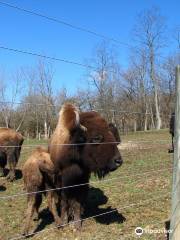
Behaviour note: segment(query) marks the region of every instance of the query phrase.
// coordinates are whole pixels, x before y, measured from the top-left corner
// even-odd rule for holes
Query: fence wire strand
[[[8,101],[0,101],[0,104],[4,104],[19,105],[37,106],[43,106],[56,108],[58,107],[59,109],[60,105],[55,104],[43,103],[38,103],[24,102]],[[109,109],[107,110],[111,112],[117,116],[121,116],[116,114],[118,113],[123,114],[135,115],[133,114],[142,115],[146,116],[147,115],[155,117],[156,115],[152,113],[146,112],[141,112],[125,110]],[[96,108],[94,107],[90,109],[85,109],[85,111],[90,111],[101,112],[105,110],[101,108]],[[92,66],[84,65],[84,66],[92,68],[95,68]],[[165,116],[171,117],[172,115],[173,114],[169,114]],[[1,45],[0,47],[1,49]],[[2,48],[3,50],[3,47]]]
[[[80,31],[88,33],[101,38],[118,43],[119,44],[129,47],[133,47],[132,46],[124,42],[118,40],[114,38],[106,36],[100,33],[93,31],[89,29],[72,24],[56,18],[45,15],[41,13],[40,13],[30,10],[17,6],[10,4],[6,2],[0,1],[0,4],[7,7],[20,11],[33,15],[39,17],[43,18],[47,20],[55,22],[66,26]]]
[[[100,183],[107,182],[120,179],[127,178],[132,175],[125,175],[127,176],[122,176],[116,177],[109,179],[105,179],[96,181],[92,181],[80,184],[72,185],[63,187],[59,187],[55,188],[47,189],[39,191],[29,192],[24,192],[12,195],[0,196],[0,200],[6,200],[4,199],[14,198],[22,196],[30,195],[38,193],[43,193],[53,191],[66,189],[71,188],[83,186],[92,184],[96,184]],[[147,175],[151,173],[161,172],[173,169],[171,168],[167,168],[158,170],[150,171],[143,173],[133,174],[133,177],[138,176]]]
[[[64,224],[57,226],[55,226],[51,228],[41,230],[37,232],[28,234],[24,236],[14,237],[9,240],[17,240],[21,239],[25,237],[29,237],[34,235],[48,231],[50,231],[54,229],[58,229],[59,227],[63,227],[68,225],[78,223],[76,222],[84,221],[94,218],[103,216],[107,214],[112,214],[110,213],[116,212],[120,210],[122,210],[132,207],[146,204],[148,202],[154,201],[162,198],[163,197],[168,197],[169,195],[170,194],[167,194],[157,197],[149,199],[144,200],[139,202],[140,203],[133,203],[123,207],[117,208],[107,212],[91,216],[86,218],[82,218],[81,220],[73,221],[69,223]]]
[[[92,145],[101,145],[116,144],[120,144],[120,149],[121,151],[121,146],[123,146],[121,141],[115,141],[111,142],[98,142],[100,143],[93,142],[75,143],[63,143],[55,144],[47,143],[29,144],[25,144],[21,147],[26,148],[31,147],[50,146],[75,146]],[[166,140],[153,140],[153,143],[151,140],[147,140],[129,141],[124,142],[126,145],[126,143],[130,145],[137,144],[149,143],[154,144],[160,143],[158,144],[163,144],[165,143],[170,144],[168,139]],[[0,145],[0,148],[7,147],[12,147],[12,148],[16,147],[20,147],[19,145]],[[140,145],[139,148],[140,149],[141,149]],[[142,149],[144,149],[143,147]],[[150,147],[149,148],[150,150]]]

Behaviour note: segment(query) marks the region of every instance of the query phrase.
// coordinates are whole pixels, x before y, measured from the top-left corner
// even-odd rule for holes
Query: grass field
[[[52,217],[46,208],[46,200],[41,207],[40,218],[38,222],[34,222],[31,229],[38,231],[44,230],[28,239],[37,240],[44,239],[52,240],[61,239],[66,240],[77,239],[100,240],[139,239],[134,233],[135,227],[140,227],[153,230],[164,229],[165,223],[168,219],[170,214],[171,183],[172,177],[172,154],[167,153],[170,145],[170,137],[167,130],[163,130],[155,132],[140,132],[122,136],[122,146],[119,147],[125,163],[116,171],[107,176],[104,180],[100,181],[93,176],[86,209],[85,218],[111,211],[113,212],[101,216],[84,220],[81,232],[76,232],[70,224],[62,229],[56,229]],[[18,197],[7,199],[0,199],[0,240],[15,239],[19,237],[22,229],[24,214],[26,207],[26,196],[18,196]],[[0,197],[15,194],[23,191],[23,183],[20,169],[33,148],[27,148],[27,145],[39,144],[44,142],[30,140],[25,142],[19,162],[17,174],[17,180],[12,183],[7,182],[4,178],[0,178],[0,186],[3,182],[3,186],[0,189]],[[166,239],[164,233],[154,234],[144,233],[140,239],[149,240],[154,240]]]

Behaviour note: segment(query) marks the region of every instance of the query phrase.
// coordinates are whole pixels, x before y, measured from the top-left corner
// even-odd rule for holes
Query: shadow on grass
[[[0,192],[7,190],[6,189],[6,187],[2,185],[0,185]]]
[[[39,219],[41,220],[39,224],[36,229],[35,228],[34,234],[36,234],[36,232],[43,230],[45,227],[53,223],[54,221],[53,217],[51,213],[48,208],[44,209],[39,213]],[[54,225],[55,227],[55,222]]]
[[[110,206],[103,208],[99,208],[100,205],[102,205],[106,204],[108,200],[107,196],[105,196],[103,191],[101,189],[97,188],[91,187],[89,193],[86,208],[85,207],[85,212],[83,218],[87,218],[93,216],[95,216],[94,218],[96,221],[97,222],[108,225],[112,223],[122,223],[127,220],[126,219],[121,213],[119,213],[117,209]],[[97,216],[95,215],[99,215],[101,216]]]
[[[95,216],[94,218],[99,223],[108,225],[112,223],[122,223],[127,219],[120,213],[119,213],[117,209],[109,206],[104,208],[99,208],[100,205],[102,205],[106,204],[108,200],[107,196],[105,196],[103,191],[98,188],[91,187],[89,191],[87,202],[85,207],[85,211],[83,217],[82,215],[82,219],[85,219],[90,217]],[[36,228],[34,232],[35,235],[37,232],[42,230],[47,226],[53,223],[54,223],[54,227],[55,225],[54,220],[52,215],[48,209],[48,208],[42,210],[39,214],[40,223],[39,224]],[[101,216],[96,216],[97,214],[98,215],[101,214]]]
[[[22,171],[20,169],[16,169],[15,172],[15,179],[18,180],[22,178]],[[4,176],[6,177],[8,175],[9,171],[9,169],[5,168],[4,171]]]

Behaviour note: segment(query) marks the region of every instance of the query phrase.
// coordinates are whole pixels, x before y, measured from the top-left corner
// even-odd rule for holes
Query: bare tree
[[[160,129],[161,127],[160,105],[159,92],[159,84],[156,72],[156,67],[157,59],[160,53],[160,50],[164,47],[165,37],[164,38],[165,32],[165,20],[160,14],[159,10],[156,8],[152,8],[152,9],[144,11],[138,16],[137,23],[135,26],[134,31],[134,35],[141,49],[143,48],[147,52],[149,69],[149,76],[151,80],[153,85],[154,99],[154,103],[156,119],[156,129]]]
[[[148,57],[147,53],[145,49],[141,48],[142,49],[131,49],[130,63],[127,69],[123,73],[123,87],[124,97],[118,100],[123,103],[123,109],[126,109],[130,112],[139,112],[129,115],[129,125],[128,129],[133,122],[133,131],[139,130],[143,130],[145,131],[149,129],[154,128],[154,118],[152,102],[152,85],[149,77],[148,64]],[[127,108],[128,105],[128,109]]]
[[[53,74],[54,74],[52,65],[51,64],[40,59],[35,67],[23,70],[26,77],[26,81],[28,81],[27,95],[24,96],[23,101],[25,105],[28,105],[28,113],[26,117],[26,124],[27,132],[30,128],[33,136],[35,131],[36,138],[40,138],[41,132],[47,140],[51,132],[55,114],[54,97],[52,87]]]
[[[24,111],[16,126],[15,125],[12,121],[13,115],[16,110],[16,108],[19,106],[15,103],[21,98],[24,87],[23,84],[24,80],[22,72],[22,69],[20,69],[10,76],[8,76],[1,72],[1,76],[0,93],[0,100],[1,98],[0,107],[1,113],[6,127],[13,127],[17,130],[19,130],[24,120],[24,119],[26,112],[27,111]]]
[[[176,26],[173,32],[174,32],[173,36],[174,34],[174,38],[177,44],[177,47],[180,51],[180,25],[178,26]]]
[[[44,117],[44,138],[47,139],[50,135],[51,126],[50,125],[50,121],[53,114],[54,108],[54,103],[52,87],[53,73],[54,75],[52,66],[50,63],[46,63],[42,60],[41,59],[38,63],[37,70],[37,87],[39,91],[40,95],[42,99],[42,105],[43,103],[42,109]]]
[[[113,119],[113,113],[112,111],[115,107],[115,102],[117,87],[120,77],[120,66],[118,62],[116,53],[114,49],[105,42],[102,42],[101,44],[96,47],[95,52],[93,58],[90,60],[96,68],[93,70],[88,70],[87,76],[89,83],[89,85],[93,93],[93,94],[89,92],[88,96],[94,96],[95,101],[89,101],[89,104],[92,109],[92,105],[94,105],[93,109],[97,109],[101,110],[105,117],[110,121]]]
[[[170,114],[173,112],[174,112],[175,92],[175,70],[174,70],[179,61],[180,57],[180,52],[179,54],[177,53],[178,54],[173,54],[168,57],[167,58],[164,62],[162,66],[161,76],[163,79],[161,86],[161,92],[162,98],[161,102],[162,106],[162,112],[166,117],[166,119],[169,119]],[[166,123],[166,127],[167,125],[169,123]]]
[[[142,116],[138,117],[140,120],[141,118],[140,125],[141,123],[140,130],[143,126],[144,131],[146,131],[148,127],[148,121],[149,101],[149,86],[148,71],[147,56],[146,51],[143,50],[139,51],[133,50],[133,54],[131,56],[131,64],[128,71],[132,72],[131,73],[131,81],[134,83],[135,87],[134,92],[135,90],[136,96],[136,100],[134,104],[137,111],[142,113]],[[142,124],[142,120],[144,121]]]

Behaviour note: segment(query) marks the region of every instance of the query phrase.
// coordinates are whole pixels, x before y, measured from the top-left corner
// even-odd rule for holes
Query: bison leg
[[[7,178],[10,182],[11,181],[15,180],[15,168],[17,163],[16,156],[13,151],[12,154],[9,154],[7,159],[9,166],[9,172],[7,176]]]
[[[66,194],[65,195],[64,191],[62,191],[61,198],[61,219],[62,225],[66,225],[68,222],[68,200]]]
[[[53,192],[49,192],[47,193],[47,197],[48,205],[49,209],[53,215],[56,225],[59,226],[61,225],[61,220],[58,214],[58,213],[56,205],[56,199],[55,194],[57,194]]]
[[[74,225],[76,230],[80,230],[82,225],[81,215],[82,209],[81,211],[81,206],[80,202],[74,201],[73,204],[74,221]]]
[[[28,235],[30,226],[30,223],[33,216],[34,212],[36,209],[36,195],[32,194],[33,195],[29,195],[28,198],[28,205],[25,218],[25,223],[23,231],[23,235],[26,235],[24,236]]]
[[[3,177],[4,175],[4,169],[7,163],[7,158],[5,153],[4,152],[0,152],[0,177]]]
[[[10,163],[9,161],[9,172],[7,176],[7,179],[10,181],[14,181],[15,179],[15,171],[16,163],[15,163],[11,161]]]
[[[36,194],[35,199],[35,218],[34,216],[33,220],[36,221],[39,219],[39,208],[42,202],[42,194]]]
[[[172,134],[172,150],[174,153],[174,136]]]

